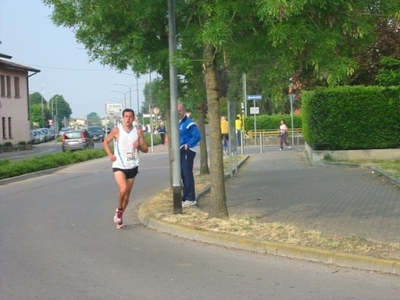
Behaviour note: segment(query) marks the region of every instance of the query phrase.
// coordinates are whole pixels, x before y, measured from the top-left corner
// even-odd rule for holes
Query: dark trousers
[[[196,155],[195,151],[189,150],[184,150],[182,147],[180,151],[181,167],[181,176],[183,184],[183,190],[182,201],[188,200],[193,202],[196,198],[195,197],[195,184],[193,172],[194,159]]]
[[[165,133],[160,133],[161,141],[162,145],[164,145],[165,141]]]
[[[281,133],[280,136],[280,148],[283,149],[283,144],[287,145],[288,147],[289,143],[287,141],[287,132],[283,132],[285,133]]]

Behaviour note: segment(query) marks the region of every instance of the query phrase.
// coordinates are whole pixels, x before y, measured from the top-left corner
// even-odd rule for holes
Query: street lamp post
[[[120,91],[116,91],[114,90],[110,92],[115,92],[120,93],[124,95],[124,110],[126,107],[126,94],[128,94]]]
[[[59,97],[57,94],[53,100],[53,103],[55,100],[56,106],[54,121],[54,129],[57,134],[59,130],[58,115],[58,97]]]
[[[41,100],[41,108],[42,114],[41,112],[42,120],[42,128],[44,128],[44,104],[43,89],[44,85],[42,83],[42,87]]]
[[[129,88],[130,100],[129,104],[129,108],[132,108],[132,92],[131,94],[132,90],[132,86],[133,87],[136,85],[129,86],[129,85],[114,83],[114,85],[118,85],[127,87]]]
[[[137,121],[139,121],[140,106],[139,95],[139,91],[138,87],[139,85],[138,80],[139,76],[135,74],[125,73],[126,72],[121,72],[118,74],[122,74],[131,76],[135,76],[136,80],[136,84],[137,100],[137,110],[135,115],[137,115]],[[144,124],[144,118],[142,115],[142,124]],[[141,84],[143,84],[142,82]]]
[[[136,94],[137,98],[137,109],[136,113],[138,116],[139,119],[139,110],[140,112],[139,103],[139,97],[138,82],[138,76],[136,76],[136,88],[137,96]],[[143,117],[142,120],[143,124],[144,123],[143,121]]]

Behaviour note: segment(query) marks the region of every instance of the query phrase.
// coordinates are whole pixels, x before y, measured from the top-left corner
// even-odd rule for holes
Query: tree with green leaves
[[[286,94],[290,77],[299,77],[306,80],[314,86],[318,84],[336,85],[345,83],[357,67],[354,57],[354,50],[366,49],[374,38],[378,15],[395,18],[400,5],[376,0],[364,1],[359,0],[355,1],[343,0],[334,2],[325,0],[314,1],[300,0],[289,1],[284,0],[272,1],[222,1],[191,0],[182,2],[188,6],[179,15],[184,21],[185,27],[180,30],[181,53],[199,53],[192,48],[202,49],[201,61],[204,75],[210,124],[211,156],[210,160],[212,181],[211,196],[214,206],[210,216],[221,217],[227,216],[222,167],[221,146],[219,138],[219,121],[221,105],[221,90],[219,70],[229,69],[245,72],[250,69],[260,69],[258,79],[264,81],[264,85],[258,84],[259,88],[268,85],[268,93],[261,88],[258,92],[279,103]],[[187,57],[188,60],[195,61],[197,57]]]
[[[53,118],[57,113],[57,117],[59,124],[59,128],[63,127],[62,124],[64,119],[70,120],[69,119],[71,115],[73,113],[69,104],[64,98],[62,95],[55,94],[49,101],[48,105],[48,109],[53,112]]]
[[[47,102],[43,96],[38,92],[36,92],[29,95],[29,111],[31,127],[34,128],[48,127],[49,125],[48,120],[52,119],[51,113],[48,108]]]
[[[214,1],[206,0],[176,0],[179,51],[173,61],[180,67],[182,82],[190,83],[201,72],[205,90],[209,120],[211,148],[211,197],[215,203],[209,217],[228,217],[224,182],[219,123],[221,104],[221,70],[231,70],[239,74],[253,72],[257,77],[251,90],[261,94],[272,103],[273,110],[284,108],[289,78],[296,77],[307,90],[318,85],[336,85],[346,83],[358,67],[354,56],[370,44],[376,33],[376,14],[394,19],[399,17],[399,1],[353,0],[330,1],[326,0],[311,1],[307,0],[248,0]],[[126,1],[90,0],[43,0],[54,7],[53,20],[56,24],[73,28],[79,41],[85,45],[91,57],[119,70],[131,69],[136,73],[156,71],[167,83],[169,79],[168,56],[167,4],[165,0],[152,0],[151,4],[137,0]],[[190,99],[190,90],[186,95]]]
[[[400,81],[400,59],[398,59],[390,57],[386,57],[382,58],[380,63],[382,67],[378,72],[376,79],[381,86],[398,86]]]
[[[102,124],[101,119],[96,112],[91,112],[91,113],[87,115],[87,120],[88,126],[101,126]]]

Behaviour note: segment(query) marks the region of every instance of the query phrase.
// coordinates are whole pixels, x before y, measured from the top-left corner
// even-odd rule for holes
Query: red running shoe
[[[119,208],[117,208],[113,219],[116,224],[117,229],[120,229],[124,227],[123,221],[122,219],[122,215],[123,211],[118,209]]]

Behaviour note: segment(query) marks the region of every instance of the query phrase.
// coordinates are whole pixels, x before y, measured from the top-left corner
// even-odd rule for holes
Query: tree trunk
[[[210,150],[210,188],[211,210],[209,213],[209,218],[229,218],[226,201],[223,160],[222,153],[222,147],[220,125],[220,108],[218,94],[217,72],[216,67],[215,48],[211,45],[204,45],[203,51],[204,67],[204,74],[206,91],[209,117]]]
[[[200,173],[201,175],[208,174],[210,173],[208,163],[208,159],[207,146],[206,135],[205,122],[207,110],[207,105],[205,101],[201,101],[197,106],[197,114],[198,118],[197,120],[197,124],[201,133],[202,138],[200,142]]]

